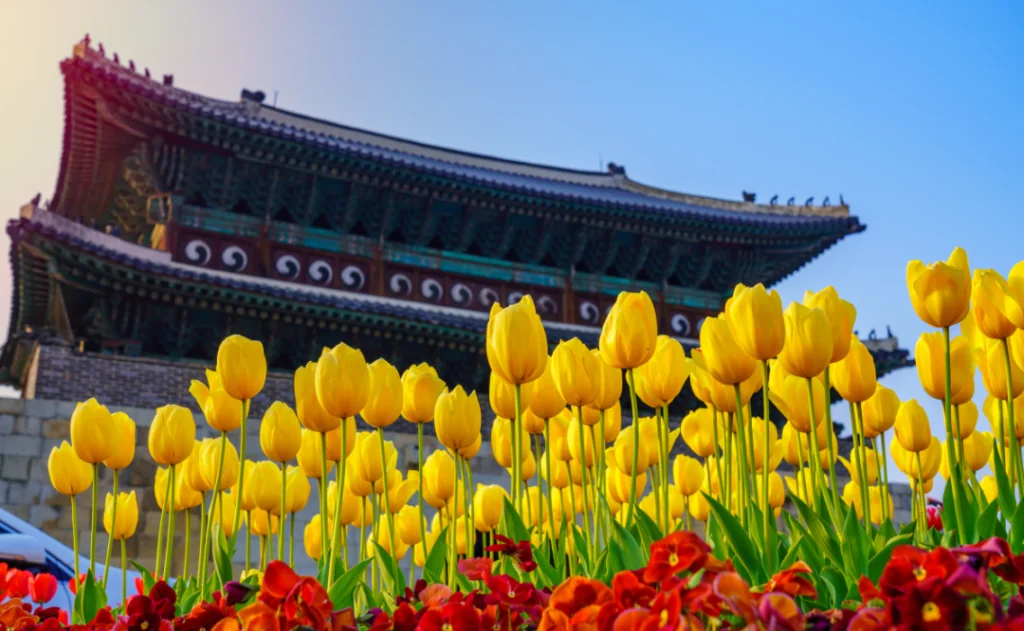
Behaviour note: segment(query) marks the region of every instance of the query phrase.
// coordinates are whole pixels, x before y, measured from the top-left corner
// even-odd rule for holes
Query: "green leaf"
[[[393,597],[403,593],[406,587],[406,583],[401,569],[395,561],[378,543],[374,542],[375,549],[374,554],[374,559],[381,574],[385,587]]]
[[[977,540],[984,540],[993,536],[995,527],[998,505],[995,501],[987,505],[977,520],[976,525]]]
[[[152,573],[147,569],[135,561],[130,561],[131,565],[139,572],[143,579],[145,593],[148,594],[156,582]]]
[[[664,536],[660,528],[645,511],[637,510],[637,530],[644,548],[649,550],[651,545],[656,542],[661,540]]]
[[[791,547],[790,554],[786,557],[795,556],[788,563],[784,563],[781,567],[787,567],[799,558],[805,561],[815,573],[820,572],[825,566],[825,561],[821,554],[821,550],[814,544],[812,539],[805,528],[793,515],[788,512],[784,512],[783,514],[790,532],[797,533],[799,540],[799,546],[795,543]]]
[[[807,526],[807,531],[813,541],[837,568],[844,567],[840,545],[834,530],[826,527],[819,517],[817,513],[795,495],[790,496]]]
[[[523,522],[518,512],[511,503],[507,496],[504,500],[504,508],[499,527],[500,533],[510,538],[515,542],[530,541],[529,531]]]
[[[874,582],[878,581],[884,569],[891,557],[893,549],[899,545],[912,543],[914,538],[913,532],[893,536],[878,552],[873,555],[869,561],[866,576]]]
[[[93,620],[98,612],[106,605],[106,594],[102,587],[96,580],[91,570],[87,573],[84,583],[78,586],[72,612],[73,624],[87,624]]]
[[[875,532],[873,543],[873,551],[876,553],[884,548],[893,537],[897,536],[897,533],[891,521],[884,521],[880,527]]]
[[[841,546],[845,564],[846,575],[853,583],[867,571],[868,555],[870,544],[862,525],[858,520],[855,511],[851,510],[847,512],[843,530],[843,534]],[[845,589],[842,594],[845,598]]]
[[[993,449],[993,453],[995,465],[993,469],[998,491],[997,498],[1004,519],[1010,519],[1017,514],[1017,508],[1015,497],[1006,472],[1005,465],[999,448],[996,445]]]
[[[584,568],[583,573],[588,576],[591,574],[591,567],[589,555],[587,548],[587,542],[585,536],[575,523],[569,523],[574,539],[574,550],[579,559],[582,563]]]
[[[216,528],[217,536],[217,541],[213,551],[214,563],[221,586],[233,580],[233,568],[232,561],[234,554],[234,546],[233,548],[234,537],[232,537],[230,543],[221,529]]]
[[[831,567],[826,567],[821,574],[832,598],[828,603],[829,608],[839,608],[847,592],[846,582],[842,574],[837,568]],[[855,515],[854,511],[850,512]]]
[[[537,578],[542,580],[536,580],[535,583],[538,588],[550,587],[554,587],[562,582],[562,577],[552,565],[550,560],[543,547],[532,546],[534,559],[537,565],[539,571]]]
[[[423,572],[423,576],[426,581],[431,584],[442,582],[443,571],[447,560],[448,551],[447,540],[447,526],[445,526],[439,534],[430,552],[425,561]]]
[[[335,581],[328,591],[328,595],[336,610],[352,607],[356,590],[365,580],[365,572],[372,560],[367,559],[359,563],[351,568]]]
[[[1010,542],[1011,548],[1014,554],[1019,554],[1024,547],[1024,501],[1018,506],[1017,506],[1010,523]]]
[[[618,521],[612,520],[612,523],[614,531],[612,541],[619,545],[621,556],[621,567],[619,570],[633,570],[640,569],[646,565],[646,559],[643,551],[635,539]]]
[[[800,545],[803,540],[803,534],[797,534],[789,549],[782,559],[780,567],[787,568],[800,559],[799,552]]]
[[[764,576],[759,553],[747,533],[737,519],[719,502],[705,493],[712,511],[721,523],[730,546],[737,553],[731,556],[740,574],[751,584],[760,584],[767,578]]]

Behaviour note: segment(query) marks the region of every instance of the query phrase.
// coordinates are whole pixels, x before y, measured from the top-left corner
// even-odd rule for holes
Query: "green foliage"
[[[335,581],[328,591],[328,595],[336,610],[352,607],[357,589],[362,585],[365,578],[365,572],[372,560],[367,559],[359,563],[351,568]]]
[[[106,604],[106,594],[102,587],[95,578],[91,569],[82,584],[78,586],[72,613],[72,624],[85,624],[93,620],[96,615]]]

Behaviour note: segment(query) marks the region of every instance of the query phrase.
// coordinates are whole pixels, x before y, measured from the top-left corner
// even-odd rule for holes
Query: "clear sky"
[[[0,217],[9,218],[37,191],[52,196],[61,148],[64,91],[58,65],[84,33],[157,76],[172,72],[176,85],[211,96],[237,100],[242,87],[264,90],[284,108],[394,135],[503,157],[588,169],[610,160],[626,166],[631,179],[690,193],[739,199],[743,190],[756,191],[759,200],[843,196],[868,230],[845,240],[778,286],[785,301],[800,299],[804,290],[831,285],[857,305],[859,332],[890,327],[909,349],[924,329],[909,306],[904,277],[907,259],[943,260],[956,244],[968,249],[973,267],[993,267],[1003,273],[1024,256],[1024,159],[1024,5],[1015,2],[695,3],[665,2],[296,2],[22,3],[0,0]],[[911,367],[883,380],[905,398],[926,398]],[[7,331],[11,275],[4,255],[0,271],[0,330]],[[926,402],[934,427],[941,428],[941,405]]]

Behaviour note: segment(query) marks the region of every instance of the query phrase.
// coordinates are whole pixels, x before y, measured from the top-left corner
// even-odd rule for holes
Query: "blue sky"
[[[84,33],[157,75],[173,72],[177,85],[209,95],[236,100],[242,87],[275,92],[280,107],[417,140],[512,158],[578,168],[598,168],[601,161],[623,163],[634,180],[681,191],[737,199],[743,190],[756,191],[760,200],[843,195],[868,230],[846,240],[778,286],[786,302],[829,284],[857,305],[859,332],[890,327],[909,348],[924,329],[909,305],[903,276],[908,258],[943,259],[956,244],[968,249],[973,266],[994,267],[1003,273],[1024,256],[1021,149],[1024,145],[1024,5],[1017,3],[774,3],[468,2],[260,3],[4,3],[0,9],[0,142],[0,214],[9,219],[37,190],[52,196],[60,150],[64,98],[58,63]],[[925,397],[911,368],[884,380],[904,398]],[[5,331],[11,285],[5,256],[0,275],[0,323]],[[936,428],[941,427],[941,405],[927,404]]]

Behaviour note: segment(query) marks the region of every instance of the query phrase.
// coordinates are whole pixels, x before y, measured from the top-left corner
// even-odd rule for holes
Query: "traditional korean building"
[[[575,336],[594,346],[604,314],[622,289],[645,289],[656,302],[660,330],[694,347],[702,319],[719,311],[736,282],[775,284],[844,238],[866,228],[847,206],[802,206],[730,201],[664,190],[633,181],[619,165],[602,172],[565,169],[447,149],[325,121],[269,106],[261,92],[244,91],[234,103],[195,94],[106,53],[85,39],[61,65],[65,86],[65,128],[56,188],[49,204],[29,203],[8,226],[14,290],[9,335],[0,360],[2,380],[21,388],[24,397],[72,401],[95,395],[114,405],[153,406],[169,401],[188,404],[187,383],[214,359],[218,342],[232,331],[263,341],[272,372],[268,396],[290,399],[291,371],[341,340],[362,348],[368,358],[384,357],[401,369],[415,362],[430,361],[449,383],[488,389],[483,333],[491,303],[512,303],[528,292],[534,297],[552,343]],[[892,339],[873,342],[881,373],[906,364],[908,355]]]

